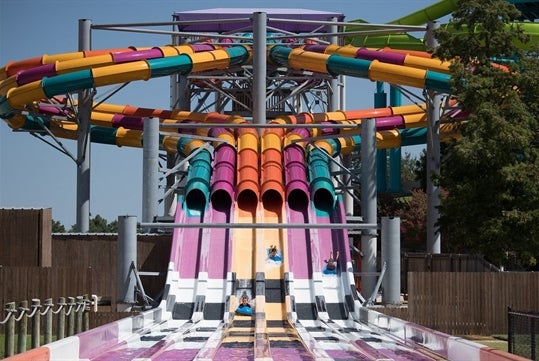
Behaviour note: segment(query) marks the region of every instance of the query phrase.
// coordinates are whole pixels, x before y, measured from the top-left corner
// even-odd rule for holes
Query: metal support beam
[[[440,174],[440,113],[441,95],[432,90],[427,90],[427,117],[428,121],[427,128],[427,222],[427,252],[435,254],[441,253],[441,235],[436,225],[440,216],[440,207],[441,203],[440,194],[440,188],[434,179]],[[434,30],[440,25],[433,22],[428,23],[426,38],[428,47],[434,48],[438,45],[433,34]]]
[[[157,215],[158,197],[157,195],[159,182],[159,117],[144,118],[143,135],[143,179],[142,189],[143,193],[142,202],[142,218],[143,222],[152,222]],[[143,232],[148,232],[148,229],[144,229]]]
[[[78,123],[77,142],[77,194],[76,217],[76,227],[78,232],[84,233],[89,231],[90,207],[90,150],[91,146],[90,135],[90,120],[92,108],[92,89],[86,89],[78,92],[78,112],[77,119]],[[91,20],[85,19],[79,19],[79,51],[87,51],[91,49]]]
[[[257,124],[266,124],[266,83],[267,63],[266,54],[267,18],[267,14],[263,12],[255,12],[253,18],[253,96],[253,122]]]
[[[242,229],[373,229],[375,234],[378,227],[377,223],[342,223],[320,224],[314,224],[308,223],[309,224],[271,223],[258,223],[254,224],[242,223],[202,223],[198,224],[180,223],[163,223],[159,222],[153,223],[140,222],[139,227],[160,228],[196,228],[207,229],[205,228]]]
[[[362,120],[361,135],[361,200],[361,206],[363,219],[367,223],[375,223],[377,219],[377,198],[376,175],[376,125],[374,117]],[[364,273],[375,273],[377,270],[377,232],[373,229],[365,229],[361,237],[361,250],[363,254],[361,265],[361,271]],[[361,288],[362,295],[369,295],[374,292],[376,280],[374,277],[362,277]]]

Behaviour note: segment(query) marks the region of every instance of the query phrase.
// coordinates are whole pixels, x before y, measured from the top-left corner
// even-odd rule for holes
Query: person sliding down
[[[243,295],[240,300],[240,304],[238,306],[236,310],[236,314],[249,316],[253,314],[253,310],[251,305],[249,302],[249,298],[245,295]]]
[[[324,270],[323,271],[324,274],[336,274],[337,272],[337,262],[339,258],[339,251],[336,252],[335,258],[333,258],[333,253],[331,250],[330,255],[328,260],[325,260],[326,264],[326,266]]]
[[[282,257],[279,255],[278,251],[277,246],[273,245],[271,245],[268,250],[268,261],[271,261],[275,263],[279,263],[282,261]]]

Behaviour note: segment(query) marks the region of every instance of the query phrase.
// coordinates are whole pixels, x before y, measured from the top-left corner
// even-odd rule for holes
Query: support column
[[[191,110],[191,103],[190,105],[191,95],[189,86],[189,82],[186,75],[173,74],[175,75],[170,76],[170,109],[173,110],[177,109],[187,111]],[[175,216],[177,204],[177,195],[174,191],[164,199],[164,216],[173,217]],[[175,185],[177,177],[176,174],[171,174],[166,177],[165,194]],[[172,154],[167,154],[167,169],[172,169],[176,166],[179,156]],[[176,34],[172,34],[172,45],[179,45],[187,43],[185,38]],[[173,24],[172,31],[180,31],[180,29],[175,29]],[[187,167],[182,170],[187,171]]]
[[[361,135],[361,206],[363,222],[368,223],[377,223],[377,199],[376,176],[376,126],[374,118],[362,119]],[[376,285],[376,279],[375,275],[377,271],[377,233],[376,229],[363,229],[361,239],[361,250],[363,254],[361,268],[361,272],[365,274],[362,278],[361,285],[361,292],[364,297],[370,297],[374,290]]]
[[[427,90],[427,117],[428,121],[427,130],[427,183],[426,181],[427,191],[427,252],[435,254],[441,253],[441,236],[438,228],[436,225],[440,217],[440,213],[439,208],[441,204],[440,195],[440,189],[438,185],[434,180],[440,173],[440,110],[441,96],[435,90]],[[428,47],[434,48],[438,45],[432,32],[440,25],[434,22],[428,22],[426,39]]]
[[[396,193],[400,192],[402,188],[401,182],[402,176],[401,168],[402,160],[402,146],[397,148],[393,148],[389,150],[389,184],[388,188],[389,192]],[[394,86],[390,86],[390,105],[394,107],[402,105],[402,94],[400,90]]]
[[[144,118],[143,137],[143,180],[142,189],[143,193],[142,202],[142,222],[149,223],[154,222],[154,219],[157,215],[158,202],[159,164],[159,117]],[[143,232],[149,232],[149,229],[144,229]]]
[[[89,231],[90,207],[90,148],[91,143],[90,134],[90,122],[93,100],[92,89],[86,89],[78,92],[78,111],[77,118],[78,122],[77,143],[77,193],[76,216],[76,224],[77,232],[85,233]],[[88,19],[79,19],[79,51],[86,51],[91,49],[91,28],[92,22]]]
[[[332,77],[329,81],[330,89],[330,93],[329,106],[328,111],[337,111],[340,104],[339,79],[343,76],[337,75]],[[339,39],[337,35],[333,35],[329,37],[330,44],[339,44]],[[338,33],[338,25],[329,25],[329,33]],[[332,17],[328,20],[334,22],[338,22],[338,17]]]
[[[255,12],[253,15],[253,124],[266,124],[266,84],[267,62],[266,55],[267,19],[267,14],[263,12]]]
[[[387,265],[387,269],[382,283],[383,287],[383,304],[400,305],[401,303],[401,261],[400,254],[401,250],[400,239],[400,217],[382,217],[381,222],[381,249],[382,263]]]
[[[118,269],[118,287],[117,310],[119,312],[129,311],[136,302],[135,291],[136,280],[135,275],[130,268],[133,263],[137,267],[137,220],[135,216],[119,216],[118,219]]]

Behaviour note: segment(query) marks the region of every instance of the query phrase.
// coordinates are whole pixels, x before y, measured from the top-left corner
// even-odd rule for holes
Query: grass
[[[462,336],[462,337],[469,340],[483,345],[501,350],[507,352],[508,350],[508,346],[507,335],[494,335],[490,336],[470,335]]]
[[[4,334],[0,334],[0,359],[3,359],[5,354],[5,336]],[[31,344],[31,335],[27,335],[26,340],[26,349],[28,350],[32,349]],[[15,335],[14,345],[15,347],[15,353],[17,353],[17,351],[18,335]],[[40,340],[40,345],[44,345],[44,337],[45,336],[41,335]],[[55,335],[53,335],[53,336],[53,341],[57,340]]]

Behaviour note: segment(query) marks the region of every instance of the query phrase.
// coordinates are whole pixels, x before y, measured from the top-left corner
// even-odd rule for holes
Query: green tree
[[[504,266],[509,255],[519,260],[523,265],[530,266],[539,253],[539,181],[539,148],[538,144],[539,96],[539,66],[537,53],[520,49],[516,44],[524,44],[528,41],[515,21],[521,14],[511,3],[501,0],[461,0],[457,9],[452,15],[449,26],[435,31],[440,46],[433,53],[441,59],[451,61],[451,80],[452,92],[458,100],[460,108],[470,112],[469,119],[461,129],[462,138],[447,144],[443,149],[440,184],[447,193],[442,201],[440,224],[444,250],[483,254],[488,260]],[[493,62],[503,63],[504,67],[493,66]]]
[[[417,162],[420,160],[411,154],[406,151],[402,158],[401,163],[401,177],[403,181],[413,182],[418,180],[417,177]]]
[[[52,221],[52,232],[55,233],[65,233],[66,231],[65,226],[59,221],[55,221],[53,218]]]
[[[425,192],[420,189],[413,189],[410,193],[404,196],[400,195],[396,196],[392,194],[380,194],[378,197],[378,213],[383,216],[392,216],[400,218],[401,241],[403,250],[413,252],[425,252],[426,248],[426,222],[427,200]]]
[[[116,220],[110,223],[100,215],[96,215],[95,217],[89,219],[89,233],[116,233],[118,230],[118,225]],[[70,230],[70,232],[76,232],[76,225],[73,225]]]

